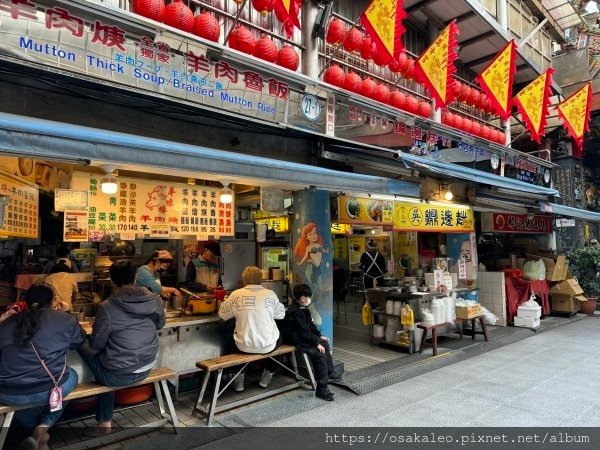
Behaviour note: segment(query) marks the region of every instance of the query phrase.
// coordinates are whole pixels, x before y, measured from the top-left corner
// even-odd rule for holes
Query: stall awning
[[[540,202],[540,210],[544,212],[548,212],[560,215],[581,219],[592,222],[600,222],[600,213],[593,212],[576,208],[560,205],[552,203]]]
[[[217,175],[221,178],[232,177],[263,180],[303,187],[315,186],[323,189],[419,197],[419,184],[412,182],[368,175],[344,172],[303,164],[219,150],[152,138],[4,113],[0,113],[0,153],[44,159],[66,160],[75,163],[79,160],[96,161],[169,169]]]

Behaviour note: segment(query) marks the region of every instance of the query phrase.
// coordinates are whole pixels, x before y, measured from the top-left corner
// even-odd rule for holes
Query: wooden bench
[[[425,348],[429,347],[433,348],[433,356],[436,356],[438,348],[437,341],[437,329],[451,324],[445,322],[434,325],[429,325],[422,323],[417,324],[417,328],[423,329],[423,334],[421,338],[419,353],[422,353]],[[472,339],[475,339],[475,334],[484,334],[485,341],[489,341],[487,331],[483,315],[468,319],[463,319],[457,318],[454,320],[454,324],[458,324],[459,328],[460,340],[463,336],[463,322],[467,321],[471,321],[472,335]],[[432,344],[426,344],[427,335],[429,330],[431,330],[432,336]],[[475,332],[476,320],[479,320],[482,330],[481,332]]]
[[[281,345],[272,352],[267,354],[256,354],[236,353],[197,362],[196,366],[205,372],[201,389],[195,406],[192,411],[192,415],[197,412],[207,418],[207,426],[211,425],[215,413],[243,405],[302,386],[309,380],[299,374],[295,353],[295,347],[290,345]],[[271,359],[289,372],[295,375],[296,381],[290,384],[253,395],[221,406],[217,406],[217,400],[233,381],[238,376],[244,371],[248,364],[266,359]],[[216,382],[212,398],[207,406],[203,406],[202,403],[210,377],[216,371]],[[220,390],[220,386],[224,369],[235,367],[243,365],[231,380]],[[316,384],[308,356],[302,352],[313,390],[316,389]],[[289,354],[292,362],[293,370],[278,361],[274,357]]]
[[[179,425],[176,413],[167,384],[167,380],[175,378],[178,373],[168,368],[158,368],[151,371],[147,378],[139,382],[129,386],[110,387],[93,382],[81,383],[70,393],[64,397],[64,402],[72,400],[89,397],[134,386],[146,385],[150,383],[154,384],[155,393],[159,406],[162,419],[156,422],[144,425],[144,427],[148,427],[161,426],[169,422],[177,434]],[[29,407],[15,406],[0,406],[0,449],[2,449],[11,423],[15,412],[24,409]],[[87,447],[91,448],[96,440],[100,446],[108,437],[117,436],[117,432],[107,436],[100,437],[84,442]],[[165,411],[165,400],[167,409]]]

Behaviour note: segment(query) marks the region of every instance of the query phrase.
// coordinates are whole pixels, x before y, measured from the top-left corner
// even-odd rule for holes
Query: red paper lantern
[[[456,115],[450,112],[448,112],[444,114],[442,118],[442,122],[451,127],[454,127],[455,119]]]
[[[406,99],[406,103],[405,110],[413,114],[417,114],[419,109],[418,104],[418,100],[414,96],[408,95]]]
[[[352,28],[348,33],[344,41],[343,46],[346,51],[351,52],[359,52],[362,47],[362,36],[360,31],[356,28]]]
[[[473,122],[471,133],[472,134],[476,136],[481,136],[482,126],[479,122],[474,121]]]
[[[390,94],[389,100],[388,101],[390,105],[396,108],[400,109],[404,109],[406,105],[406,95],[402,92],[398,90],[393,90]]]
[[[209,40],[213,42],[218,42],[220,34],[220,28],[218,23],[214,16],[208,12],[203,12],[194,18],[194,24],[193,33],[202,38]]]
[[[231,33],[228,41],[228,45],[232,48],[251,55],[255,54],[256,47],[256,43],[253,35],[251,31],[245,27],[238,25]]]
[[[253,8],[261,13],[261,14],[266,16],[268,13],[272,12],[275,6],[275,4],[274,0],[252,0],[252,4]]]
[[[260,39],[256,40],[255,47],[255,56],[268,62],[273,63],[278,60],[278,50],[273,40],[265,35],[263,35]]]
[[[346,27],[343,21],[335,17],[330,23],[328,29],[326,37],[326,42],[333,45],[338,45],[344,41],[347,32]]]
[[[405,54],[407,53],[402,52],[399,56],[397,61],[398,71],[404,73],[406,70],[409,63],[409,57]]]
[[[454,117],[454,128],[461,129],[462,129],[464,121],[464,118],[461,116],[457,114]]]
[[[386,103],[389,101],[390,95],[390,90],[386,85],[382,84],[378,84],[375,89],[374,93],[373,94],[373,99],[382,103]]]
[[[465,90],[465,85],[461,82],[457,80],[455,80],[454,91],[454,95],[457,100],[461,100]]]
[[[506,140],[506,136],[505,133],[499,130],[496,130],[496,142],[497,142],[502,145],[505,145]]]
[[[168,25],[186,32],[192,32],[194,27],[194,15],[190,8],[180,0],[172,0],[174,1],[165,7],[164,23]]]
[[[404,77],[407,79],[411,79],[414,77],[413,70],[415,62],[412,58],[408,58],[404,72]]]
[[[399,61],[392,61],[388,66],[389,70],[395,73],[399,73],[401,72],[401,68],[398,62]]]
[[[481,131],[481,135],[480,136],[484,139],[490,140],[492,130],[491,129],[489,126],[483,126]]]
[[[344,88],[352,92],[356,93],[360,93],[362,85],[362,80],[360,76],[354,72],[349,72],[351,73],[346,74],[344,82]]]
[[[144,17],[160,22],[164,20],[165,6],[163,0],[133,0],[132,6],[134,12]]]
[[[369,98],[373,97],[374,92],[377,85],[376,84],[372,79],[368,78],[367,78],[362,81],[360,92],[361,96],[362,95]]]
[[[472,120],[471,120],[467,118],[463,118],[462,123],[462,127],[461,129],[466,132],[469,133],[471,132],[473,124]]]
[[[328,68],[327,68],[323,76],[323,81],[330,84],[339,87],[344,87],[344,82],[346,75],[343,69],[338,66],[338,65],[334,64]]]
[[[430,103],[425,101],[422,101],[418,103],[418,114],[426,118],[428,118],[431,116],[432,108]]]
[[[360,52],[361,57],[366,60],[368,60],[373,59],[374,53],[375,50],[374,45],[370,37],[366,36],[363,40]]]
[[[375,51],[373,58],[375,64],[381,67],[382,67],[386,66],[389,62],[388,57],[387,59],[384,53],[379,51]]]
[[[300,63],[300,58],[298,54],[294,48],[290,45],[284,45],[277,55],[277,63],[278,65],[293,71],[297,71]]]

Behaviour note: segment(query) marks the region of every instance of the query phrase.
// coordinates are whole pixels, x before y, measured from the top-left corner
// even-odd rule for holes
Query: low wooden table
[[[438,346],[437,341],[437,329],[451,324],[446,322],[434,325],[429,325],[422,323],[417,324],[417,328],[423,329],[423,334],[421,338],[421,342],[419,350],[421,354],[425,348],[433,347],[433,356],[437,355]],[[485,341],[489,341],[486,327],[483,315],[478,316],[470,319],[462,319],[458,318],[454,320],[454,324],[459,324],[459,328],[460,340],[463,336],[463,322],[467,321],[471,321],[472,334],[472,339],[475,339],[475,334],[483,334]],[[431,330],[432,336],[432,343],[427,345],[426,341],[429,329]],[[482,330],[483,331],[475,331],[476,320],[479,320]]]

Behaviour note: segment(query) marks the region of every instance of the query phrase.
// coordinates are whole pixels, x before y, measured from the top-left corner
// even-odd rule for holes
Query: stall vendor
[[[196,284],[200,284],[211,291],[220,286],[222,286],[220,271],[219,259],[221,256],[220,246],[218,242],[214,241],[209,241],[205,243],[203,252],[199,257],[194,259],[190,262],[195,269],[195,273],[191,272],[186,278],[186,282],[195,282]]]
[[[383,279],[384,274],[387,273],[387,268],[385,258],[378,251],[377,242],[373,239],[369,239],[367,242],[367,251],[362,254],[360,260],[360,267],[363,272],[363,282],[365,289],[372,288]]]
[[[173,294],[177,297],[181,297],[181,292],[177,289],[173,287],[166,287],[161,285],[160,274],[164,273],[168,267],[173,261],[172,255],[166,250],[156,250],[146,264],[139,267],[136,274],[136,286],[146,287],[149,290],[164,297],[168,297]]]

